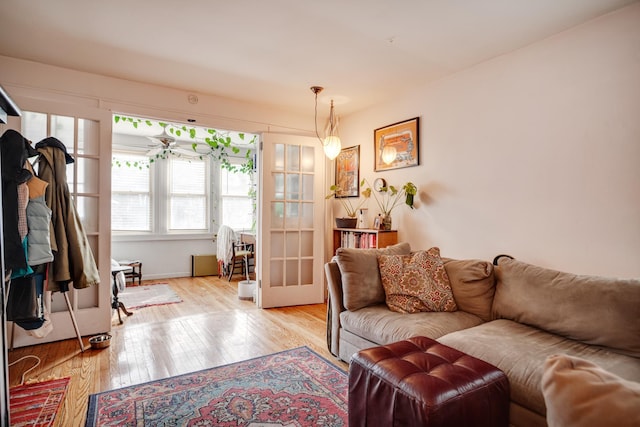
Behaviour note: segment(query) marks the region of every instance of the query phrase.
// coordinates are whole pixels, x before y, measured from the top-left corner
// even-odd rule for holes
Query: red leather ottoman
[[[485,362],[425,337],[415,337],[407,340],[359,351],[351,360],[349,371],[348,417],[350,427],[365,426],[403,427],[408,426],[461,426],[488,427],[509,426],[509,383],[505,374],[497,368]]]

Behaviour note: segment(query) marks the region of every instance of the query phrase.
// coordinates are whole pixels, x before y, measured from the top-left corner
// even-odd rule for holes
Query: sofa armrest
[[[327,345],[329,350],[334,356],[338,356],[340,321],[340,313],[345,310],[343,303],[343,299],[341,273],[337,263],[333,262],[325,263],[325,272],[328,284],[329,297],[327,304]]]

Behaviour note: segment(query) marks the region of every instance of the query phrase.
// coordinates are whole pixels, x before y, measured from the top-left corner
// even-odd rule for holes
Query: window
[[[253,155],[255,135],[170,124],[164,126],[153,120],[115,115],[112,138],[112,230],[117,240],[125,241],[138,239],[149,240],[180,239],[184,236],[203,238],[216,230],[219,224],[226,224],[236,229],[252,229],[254,222],[255,203],[250,194],[254,188],[251,175],[231,172],[219,165],[228,162],[241,167],[247,163],[248,156]],[[227,147],[223,156],[212,155],[212,145],[218,143]],[[162,132],[168,134],[173,141],[164,141],[157,137]]]
[[[120,152],[114,150],[112,172],[112,231],[127,233],[140,232],[163,234],[169,232],[190,231],[208,231],[209,206],[208,187],[209,174],[206,160],[173,157],[151,163],[146,155],[136,153]]]
[[[178,158],[170,158],[169,163],[170,168],[169,185],[169,203],[170,207],[169,230],[207,230],[208,207],[207,186],[208,177],[206,163],[202,160],[185,160]]]
[[[149,165],[147,157],[141,154],[113,152],[112,179],[112,231],[137,231],[148,232],[152,231],[151,223],[152,219],[151,212],[152,201],[151,194],[150,177],[152,169]]]
[[[232,172],[224,168],[220,168],[220,187],[221,209],[221,224],[227,225],[234,229],[239,230],[243,229],[248,230],[252,229],[254,224],[254,200],[250,194],[254,188],[251,175],[246,173],[238,172]],[[229,160],[233,164],[242,164],[241,160]]]

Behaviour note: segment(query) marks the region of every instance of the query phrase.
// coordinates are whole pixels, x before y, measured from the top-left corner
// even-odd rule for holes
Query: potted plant
[[[417,187],[411,182],[407,182],[400,189],[392,185],[385,185],[377,189],[377,191],[373,191],[367,182],[368,187],[362,192],[368,199],[372,194],[380,210],[382,217],[382,228],[385,230],[390,230],[392,223],[391,213],[393,209],[402,203],[402,201],[412,209],[414,209],[414,197],[417,193]]]
[[[352,198],[346,197],[341,197],[339,194],[342,188],[335,184],[330,186],[330,192],[324,199],[336,198],[345,210],[347,217],[335,218],[337,228],[355,228],[357,223],[357,217],[356,219],[357,212],[367,200],[371,194],[366,192],[366,190],[360,194],[364,197],[359,197],[356,203],[352,203]],[[360,187],[364,187],[365,180],[360,181]]]

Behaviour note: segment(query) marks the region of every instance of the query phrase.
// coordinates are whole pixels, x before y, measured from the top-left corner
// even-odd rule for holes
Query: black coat
[[[27,147],[31,147],[28,141],[17,131],[9,129],[0,137],[0,153],[2,157],[1,169],[2,173],[2,187],[3,241],[5,256],[5,269],[27,269],[27,261],[18,229],[18,185],[23,183],[32,177],[32,173],[23,167],[31,151],[27,151]]]

